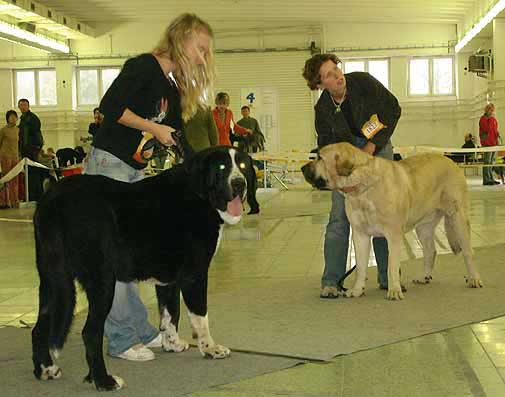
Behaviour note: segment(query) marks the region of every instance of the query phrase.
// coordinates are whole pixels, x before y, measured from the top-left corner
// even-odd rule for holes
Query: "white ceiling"
[[[269,27],[277,23],[313,24],[321,21],[338,23],[342,21],[348,21],[369,23],[374,22],[409,23],[449,23],[454,24],[462,21],[463,17],[472,10],[476,0],[301,0],[36,0],[40,3],[91,25],[97,22],[115,24],[128,21],[158,21],[167,19],[167,24],[174,16],[184,12],[194,12],[212,24],[214,29],[219,32],[219,26],[242,23],[248,26]]]

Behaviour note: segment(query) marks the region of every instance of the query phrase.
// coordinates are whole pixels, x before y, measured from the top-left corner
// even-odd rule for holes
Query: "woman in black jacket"
[[[360,72],[344,74],[340,68],[340,61],[334,54],[317,54],[305,62],[303,76],[311,90],[321,89],[323,91],[315,107],[315,123],[319,148],[332,143],[349,142],[370,154],[393,159],[393,153],[390,138],[401,115],[401,109],[395,96],[384,87],[381,83],[368,73]],[[321,282],[320,298],[336,298],[339,294],[339,282],[346,270],[350,226],[345,212],[343,195],[335,190],[332,194],[332,205],[329,222],[326,229],[324,249],[325,266]],[[381,289],[387,289],[387,269],[388,251],[386,238],[373,238],[373,245],[378,267],[378,281]]]

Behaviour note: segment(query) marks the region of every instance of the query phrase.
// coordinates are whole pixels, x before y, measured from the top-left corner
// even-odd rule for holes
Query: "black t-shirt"
[[[151,54],[143,54],[126,61],[120,73],[105,94],[100,104],[100,111],[104,114],[104,119],[94,138],[93,145],[114,155],[136,169],[144,169],[148,161],[138,161],[133,158],[143,138],[142,131],[119,124],[117,120],[121,117],[126,108],[143,118],[167,125],[175,129],[182,129],[182,113],[179,93],[175,82],[165,76],[156,58]],[[162,113],[160,107],[162,97],[168,101],[168,108],[166,115]]]

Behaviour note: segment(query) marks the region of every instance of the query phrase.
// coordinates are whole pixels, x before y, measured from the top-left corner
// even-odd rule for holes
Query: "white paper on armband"
[[[374,136],[381,130],[386,127],[385,126],[379,119],[376,113],[370,117],[372,118],[366,122],[365,122],[361,129],[361,130],[363,134],[367,139],[371,139]]]

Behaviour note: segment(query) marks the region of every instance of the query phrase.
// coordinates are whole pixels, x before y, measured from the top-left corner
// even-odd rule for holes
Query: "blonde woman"
[[[143,54],[126,61],[121,71],[104,96],[99,107],[104,116],[103,123],[95,136],[85,169],[85,173],[104,175],[114,179],[130,183],[138,181],[144,177],[143,170],[152,155],[154,139],[165,145],[174,145],[171,133],[182,128],[183,122],[190,119],[199,107],[204,107],[204,99],[211,91],[214,78],[213,56],[212,52],[213,32],[208,24],[193,14],[183,14],[171,22],[158,44],[151,53]],[[116,282],[113,304],[105,324],[105,334],[108,339],[108,352],[110,356],[136,361],[147,361],[156,358],[149,347],[161,347],[161,336],[158,330],[148,322],[147,310],[139,298],[135,283]]]

